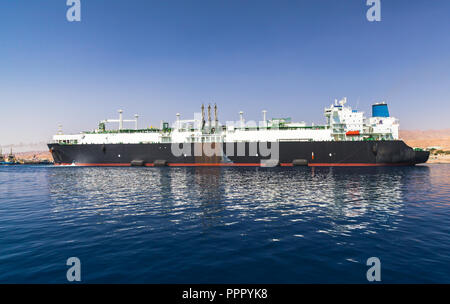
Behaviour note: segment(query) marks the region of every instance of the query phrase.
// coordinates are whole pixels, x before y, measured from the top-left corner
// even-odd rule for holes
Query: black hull
[[[297,165],[320,166],[378,166],[401,165],[413,165],[426,162],[430,153],[426,151],[415,151],[402,141],[396,140],[394,141],[347,141],[301,142],[279,142],[278,157],[274,160],[268,160],[271,156],[263,157],[257,155],[264,155],[264,151],[260,151],[260,147],[254,148],[248,143],[240,143],[241,147],[245,146],[245,151],[241,149],[241,153],[236,153],[240,149],[235,144],[230,146],[218,144],[225,156],[206,156],[204,152],[194,154],[195,149],[203,144],[191,144],[192,155],[175,156],[171,151],[171,144],[92,144],[72,145],[48,144],[56,165],[112,166],[158,166],[162,165],[175,166],[270,166],[277,165],[286,166]],[[236,154],[246,156],[232,156],[233,149]]]

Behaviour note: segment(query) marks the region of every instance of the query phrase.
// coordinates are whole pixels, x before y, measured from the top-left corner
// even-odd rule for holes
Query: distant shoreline
[[[436,147],[436,150],[450,151],[450,129],[445,129],[443,130],[432,130],[422,131],[400,130],[399,135],[400,139],[410,146],[414,148],[416,147],[424,149],[434,147]]]
[[[429,160],[425,163],[434,164],[450,164],[450,155],[445,155],[442,154],[438,155],[430,155]]]

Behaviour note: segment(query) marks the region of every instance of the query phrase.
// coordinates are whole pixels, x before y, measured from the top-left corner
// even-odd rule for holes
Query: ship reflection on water
[[[376,233],[377,224],[388,229],[395,229],[397,223],[401,221],[405,198],[405,194],[410,186],[409,179],[415,178],[414,186],[427,184],[429,180],[429,168],[425,166],[399,170],[392,168],[293,168],[167,168],[128,168],[70,168],[54,170],[49,173],[49,185],[52,198],[54,214],[70,211],[73,216],[86,217],[93,215],[106,222],[118,221],[127,216],[151,215],[162,217],[158,224],[169,225],[200,221],[203,229],[213,226],[232,225],[242,221],[281,222],[304,222],[327,219],[328,226],[317,231],[330,234],[346,234],[356,229],[360,229],[369,234]],[[141,225],[150,225],[155,221],[150,221]]]
[[[433,274],[439,281],[447,277],[443,265],[445,258],[437,257],[439,250],[430,250],[430,246],[442,246],[446,232],[428,228],[433,220],[448,222],[448,173],[440,167],[417,166],[401,168],[386,167],[372,168],[220,168],[216,167],[176,168],[53,168],[47,171],[47,176],[50,199],[50,216],[56,226],[68,228],[65,237],[75,252],[95,251],[98,260],[88,261],[93,269],[102,265],[110,270],[87,278],[94,282],[151,282],[192,283],[213,282],[217,283],[262,282],[365,282],[366,258],[376,255],[382,259],[385,278],[394,282],[421,282],[421,273],[434,267]],[[109,265],[119,259],[125,267],[112,270],[123,274],[133,268],[133,276],[112,277]],[[446,176],[433,182],[432,169]],[[447,204],[447,208],[433,209],[436,204]],[[412,269],[408,264],[415,260],[418,261]],[[438,229],[447,229],[448,225],[440,225]],[[423,255],[429,256],[426,260],[420,260]]]

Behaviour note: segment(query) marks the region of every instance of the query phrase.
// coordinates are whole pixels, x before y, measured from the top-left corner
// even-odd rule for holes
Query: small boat
[[[0,150],[1,157],[0,158],[0,165],[13,165],[18,163],[17,160],[12,152],[12,148],[11,147],[10,153],[6,158],[2,155]]]

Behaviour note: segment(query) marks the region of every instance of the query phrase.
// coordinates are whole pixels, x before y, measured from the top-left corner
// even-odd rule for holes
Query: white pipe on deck
[[[119,130],[122,130],[123,128],[123,110],[119,109],[121,110],[118,110],[119,114]]]

